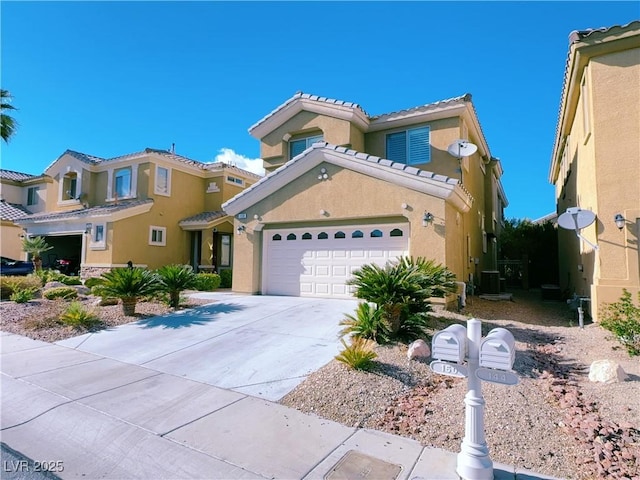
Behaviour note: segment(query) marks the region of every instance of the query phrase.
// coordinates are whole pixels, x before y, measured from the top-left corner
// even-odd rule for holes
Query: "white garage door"
[[[365,264],[373,263],[383,265],[388,261],[408,254],[409,223],[402,224],[368,225],[329,227],[268,229],[264,230],[263,273],[263,293],[273,295],[309,296],[328,297],[350,297],[353,288],[345,285],[354,270]]]

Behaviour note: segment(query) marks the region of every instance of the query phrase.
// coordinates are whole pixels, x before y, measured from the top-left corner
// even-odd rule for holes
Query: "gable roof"
[[[36,175],[4,169],[0,169],[0,179],[18,183],[25,183],[29,182],[33,180],[44,179],[45,175]]]
[[[180,220],[178,224],[183,230],[198,230],[211,228],[224,222],[225,221],[233,222],[224,211],[206,211]]]
[[[83,153],[68,149],[48,166],[45,171],[49,170],[53,165],[66,155],[68,155],[86,164],[93,166],[97,166],[107,163],[123,161],[144,157],[153,154],[161,156],[167,159],[187,165],[203,171],[211,171],[230,170],[237,173],[241,173],[250,178],[258,180],[261,176],[235,166],[220,162],[212,162],[208,163],[195,160],[179,155],[167,150],[149,148],[145,148],[145,150],[110,158],[103,158]]]
[[[481,155],[490,158],[489,148],[479,122],[476,110],[470,93],[402,110],[371,116],[366,113],[358,104],[305,93],[298,92],[249,128],[249,132],[254,138],[261,139],[294,116],[302,111],[307,111],[349,121],[355,124],[365,133],[411,125],[421,122],[425,122],[457,116],[465,116],[469,122],[478,140]]]
[[[446,200],[462,211],[468,211],[473,203],[473,197],[460,183],[458,179],[448,177],[382,158],[342,147],[322,142],[318,142],[250,187],[244,190],[221,206],[228,215],[235,215],[246,209],[270,195],[321,163],[326,162],[427,194]]]
[[[3,199],[0,199],[0,220],[6,220],[13,221],[31,214],[31,212],[21,205],[7,202]]]

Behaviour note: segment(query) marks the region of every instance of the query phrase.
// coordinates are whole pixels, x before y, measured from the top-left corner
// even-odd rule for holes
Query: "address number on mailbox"
[[[490,369],[482,368],[478,368],[476,371],[476,376],[480,379],[488,382],[507,385],[514,385],[518,384],[519,380],[517,375],[513,372]]]
[[[445,375],[462,378],[467,377],[468,373],[467,367],[463,365],[450,363],[442,361],[434,361],[430,363],[430,367],[433,372]]]

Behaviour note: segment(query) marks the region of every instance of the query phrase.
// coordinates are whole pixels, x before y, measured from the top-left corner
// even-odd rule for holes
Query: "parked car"
[[[6,276],[13,275],[27,275],[34,272],[34,264],[30,261],[24,261],[16,260],[6,257],[0,257],[0,275]]]

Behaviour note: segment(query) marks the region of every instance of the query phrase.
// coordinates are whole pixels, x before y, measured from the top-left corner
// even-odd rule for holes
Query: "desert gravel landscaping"
[[[605,329],[590,323],[580,330],[575,315],[563,302],[541,302],[539,292],[515,292],[513,302],[484,300],[473,296],[462,314],[440,311],[434,318],[434,331],[452,322],[464,323],[470,315],[483,320],[483,334],[497,326],[509,328],[515,336],[517,352],[514,368],[520,377],[520,384],[512,387],[484,383],[486,437],[492,461],[557,477],[575,479],[608,478],[640,479],[640,376],[638,357],[630,358]],[[369,372],[355,371],[334,360],[316,372],[280,401],[285,405],[351,426],[371,428],[416,439],[425,445],[458,453],[464,432],[464,396],[466,392],[466,380],[432,374],[426,361],[407,361],[405,344],[378,346],[375,367]],[[25,335],[35,339],[52,342],[84,333],[80,330],[61,326],[53,320],[65,307],[65,302],[38,299],[22,304],[6,301],[0,302],[0,330]],[[81,299],[82,303],[93,309],[103,323],[97,328],[108,328],[173,311],[161,302],[140,302],[133,317],[124,316],[120,305],[98,307],[99,298],[88,296]],[[591,383],[587,377],[590,363],[601,358],[617,361],[629,376],[626,382],[610,384]],[[189,298],[180,308],[193,308],[212,301]]]

